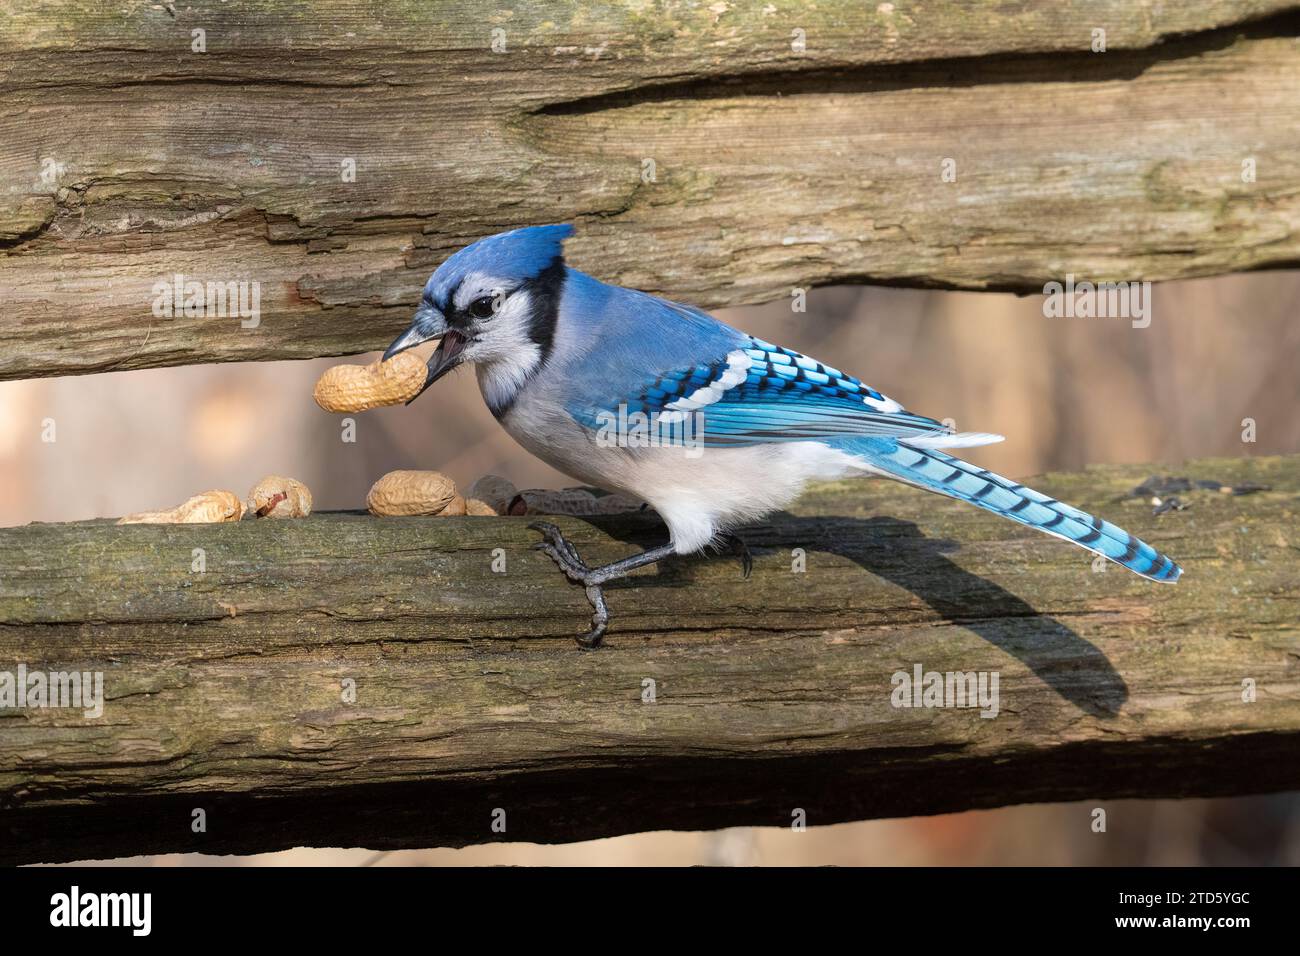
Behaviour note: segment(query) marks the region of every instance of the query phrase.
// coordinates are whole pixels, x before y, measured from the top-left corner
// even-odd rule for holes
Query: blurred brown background
[[[1014,478],[1098,462],[1158,462],[1171,467],[1188,457],[1276,454],[1299,451],[1300,274],[1274,271],[1157,286],[1150,328],[1135,329],[1124,319],[1044,318],[1041,297],[866,288],[825,289],[809,293],[807,313],[793,313],[788,302],[718,313],[734,325],[852,372],[917,412],[954,420],[960,429],[1005,433],[1006,443],[971,451],[968,457]],[[308,362],[191,367],[0,384],[0,525],[104,517],[175,504],[200,490],[222,487],[243,493],[262,475],[274,472],[301,478],[312,488],[318,510],[364,507],[365,491],[378,476],[396,467],[438,468],[465,485],[484,473],[506,474],[520,487],[573,484],[522,451],[501,431],[483,405],[471,371],[444,380],[413,405],[358,414],[355,444],[340,441],[340,418],[318,410],[310,398],[313,381],[335,359]],[[774,863],[1045,863],[1300,863],[1300,800],[1287,795],[1217,801],[1102,803],[1111,815],[1108,834],[1089,831],[1091,804],[1027,807],[912,820],[866,822],[797,834],[779,830],[733,830],[710,834],[649,834],[561,847],[514,845],[378,854],[362,850],[302,850],[252,859],[248,862],[403,863]],[[1245,417],[1256,421],[1256,443],[1241,440]],[[57,440],[41,441],[49,419]]]

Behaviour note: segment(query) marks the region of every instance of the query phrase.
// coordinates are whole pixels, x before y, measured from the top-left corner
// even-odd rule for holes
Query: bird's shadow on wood
[[[946,556],[961,546],[954,541],[926,536],[914,522],[886,517],[857,518],[844,516],[800,517],[781,512],[762,524],[743,529],[738,536],[757,558],[802,546],[811,565],[818,552],[837,555],[917,596],[944,622],[964,627],[1019,660],[1062,697],[1092,716],[1115,717],[1128,698],[1127,685],[1102,652],[1062,622],[1041,612],[1000,585],[968,571]],[[591,523],[619,541],[644,547],[662,543],[665,528],[654,514],[616,519],[589,519]],[[672,559],[660,571],[664,587],[691,580],[700,560],[737,560],[726,554]],[[638,586],[655,585],[641,577]]]

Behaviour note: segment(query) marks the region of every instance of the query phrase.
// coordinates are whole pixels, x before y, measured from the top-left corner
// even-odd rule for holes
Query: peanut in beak
[[[337,413],[359,412],[382,406],[400,405],[414,398],[424,387],[428,374],[427,363],[437,346],[436,342],[425,343],[398,354],[387,361],[375,361],[368,365],[343,364],[328,368],[316,383],[313,394],[317,405],[327,411]]]

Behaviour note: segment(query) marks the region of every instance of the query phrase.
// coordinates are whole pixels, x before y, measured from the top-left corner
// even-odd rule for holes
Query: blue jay
[[[562,471],[599,488],[624,492],[650,503],[668,525],[670,542],[605,566],[591,568],[554,525],[538,521],[539,544],[571,580],[585,587],[593,612],[593,628],[577,640],[585,649],[598,646],[609,621],[602,585],[667,557],[694,553],[728,536],[731,530],[780,509],[796,498],[809,480],[880,475],[960,500],[1069,541],[1157,582],[1174,582],[1182,571],[1176,563],[1117,526],[941,451],[1002,441],[1001,435],[954,432],[939,421],[916,414],[846,373],[723,324],[699,309],[607,284],[566,266],[561,243],[573,232],[568,224],[524,228],[488,237],[453,254],[430,276],[411,326],[386,350],[385,359],[425,341],[441,340],[429,360],[425,388],[462,363],[474,363],[482,395],[494,416],[523,447]]]

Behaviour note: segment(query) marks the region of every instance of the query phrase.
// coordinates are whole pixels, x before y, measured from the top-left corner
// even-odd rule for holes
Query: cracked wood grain
[[[1300,257],[1300,55],[1295,4],[1280,2],[912,2],[816,6],[802,2],[630,5],[532,2],[489,11],[472,4],[267,3],[121,4],[8,2],[0,47],[0,379],[195,363],[351,354],[384,346],[406,324],[425,278],[449,252],[485,234],[537,222],[575,221],[572,263],[602,278],[710,307],[771,300],[807,286],[856,281],[1029,292],[1069,272],[1092,280],[1167,279],[1294,264]],[[260,325],[244,329],[237,317],[155,317],[153,285],[179,274],[200,281],[258,281],[262,293]],[[1106,29],[1107,53],[1091,53],[1092,29]],[[207,53],[191,53],[192,30],[205,30]],[[957,181],[941,182],[943,159],[956,160]],[[356,161],[356,182],[342,181],[342,161]],[[1241,181],[1245,159],[1255,160],[1256,181]]]
[[[407,847],[513,840],[553,842],[651,830],[789,824],[793,808],[806,809],[810,825],[1053,800],[1255,793],[1300,787],[1300,639],[1296,515],[1300,502],[1300,457],[1192,461],[1174,474],[1270,489],[1241,497],[1194,490],[1187,510],[1154,518],[1148,502],[1126,496],[1150,471],[1129,465],[1045,476],[1034,485],[1115,521],[1176,557],[1187,570],[1178,586],[1156,586],[1113,566],[1098,574],[1084,552],[963,505],[885,482],[820,485],[790,511],[744,534],[755,554],[754,577],[745,582],[734,557],[676,560],[608,590],[614,623],[603,651],[581,653],[571,641],[590,615],[584,597],[538,552],[524,518],[388,518],[336,513],[290,521],[201,526],[117,526],[106,521],[0,528],[0,669],[103,671],[106,702],[98,720],[67,710],[0,709],[0,860],[15,863],[173,851],[262,852],[297,845]],[[920,664],[927,671],[997,671],[1000,713],[892,707],[892,675]],[[663,539],[654,516],[559,521],[589,559],[607,561]],[[191,812],[206,809],[208,832],[191,832]],[[490,830],[493,808],[507,810],[506,833]],[[194,548],[205,549],[206,572],[192,573]],[[793,572],[793,549],[805,551],[806,571]],[[496,548],[506,556],[506,573],[491,571]],[[342,700],[346,680],[356,681],[355,703]],[[644,681],[654,680],[655,703],[643,702]],[[1242,701],[1244,680],[1254,681],[1255,702]]]

